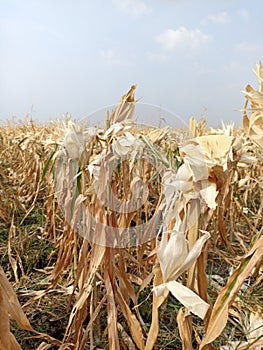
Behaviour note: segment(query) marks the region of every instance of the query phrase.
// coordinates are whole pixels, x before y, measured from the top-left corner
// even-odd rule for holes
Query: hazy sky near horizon
[[[204,113],[210,125],[218,125],[221,121],[232,121],[240,125],[243,113],[236,111],[243,108],[245,99],[242,91],[249,82],[256,89],[258,85],[253,70],[258,62],[263,59],[263,4],[262,0],[247,1],[241,0],[201,1],[187,0],[56,0],[0,0],[0,121],[2,122],[15,116],[21,120],[29,112],[36,121],[56,120],[66,113],[71,113],[74,118],[85,118],[96,109],[116,103],[132,84],[137,84],[136,97],[147,103],[166,108],[186,121],[192,114],[198,118]],[[173,124],[173,118],[171,113],[166,124]]]

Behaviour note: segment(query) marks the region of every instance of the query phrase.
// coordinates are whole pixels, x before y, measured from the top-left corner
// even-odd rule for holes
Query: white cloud
[[[168,50],[172,50],[177,47],[182,47],[195,49],[211,41],[212,37],[204,33],[197,29],[193,30],[189,30],[184,27],[180,27],[178,30],[168,29],[156,37],[156,42],[161,45]]]
[[[112,0],[115,7],[122,12],[128,14],[135,16],[137,16],[147,14],[151,12],[151,8],[147,6],[145,2],[141,0]]]
[[[225,11],[223,11],[216,14],[207,16],[202,22],[204,24],[208,23],[209,22],[217,24],[225,24],[230,22],[230,18],[229,14]]]
[[[262,46],[258,44],[254,43],[242,42],[235,44],[235,49],[238,51],[244,52],[248,52],[255,53],[260,51],[261,49],[262,51]]]
[[[237,11],[237,15],[241,18],[247,20],[250,18],[250,14],[249,11],[248,11],[245,9],[240,9]]]

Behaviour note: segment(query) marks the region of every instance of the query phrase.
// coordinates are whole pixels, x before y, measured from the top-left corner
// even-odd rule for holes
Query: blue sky
[[[117,103],[121,95],[127,91],[131,84],[137,84],[136,98],[141,98],[142,102],[156,105],[171,111],[166,123],[173,125],[173,113],[187,121],[192,114],[198,118],[204,113],[210,125],[218,125],[222,121],[234,121],[237,125],[241,123],[243,113],[236,111],[244,106],[244,96],[241,92],[248,82],[257,88],[257,82],[253,70],[255,66],[263,57],[263,24],[262,20],[263,6],[262,0],[247,1],[239,0],[204,1],[183,0],[62,0],[0,0],[0,122],[15,116],[21,120],[27,113],[32,113],[34,119],[40,121],[53,120],[68,112],[75,118],[83,118],[99,108]],[[101,118],[97,112],[96,118]]]

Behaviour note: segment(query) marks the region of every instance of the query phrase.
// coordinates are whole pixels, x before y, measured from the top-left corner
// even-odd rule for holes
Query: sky
[[[218,126],[222,122],[233,122],[238,126],[242,121],[242,110],[245,100],[243,92],[248,83],[257,89],[258,85],[253,69],[263,58],[263,4],[262,0],[245,1],[241,0],[199,0],[62,0],[0,0],[0,123],[15,117],[21,119],[30,114],[35,121],[44,122],[58,119],[67,113],[78,119],[91,117],[92,123],[104,118],[105,107],[114,105],[133,83],[137,85],[136,96],[146,107],[140,112],[145,119],[152,106],[170,112],[165,114],[165,123],[172,126],[178,118],[186,122],[192,115],[199,119],[202,115],[206,117],[209,126]]]

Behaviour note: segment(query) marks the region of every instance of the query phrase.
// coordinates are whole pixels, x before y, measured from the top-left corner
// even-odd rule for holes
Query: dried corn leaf
[[[116,300],[120,306],[123,314],[127,321],[132,337],[133,340],[138,348],[138,349],[143,350],[145,349],[144,339],[142,329],[140,324],[136,317],[131,311],[128,305],[125,301],[120,291],[120,289],[117,289],[116,298]]]
[[[177,316],[177,320],[179,331],[182,341],[182,350],[193,350],[192,341],[192,334],[191,327],[190,323],[191,315],[187,309],[183,308],[181,308],[178,313]]]
[[[160,128],[151,130],[147,135],[147,137],[154,145],[154,143],[158,143],[163,140],[166,136],[170,129],[169,127],[164,127],[166,128]]]
[[[246,97],[250,103],[251,105],[252,110],[261,110],[263,107],[263,93],[254,89],[248,84],[245,91]]]
[[[262,148],[263,148],[263,87],[262,89],[263,83],[263,68],[262,64],[258,64],[260,65],[256,65],[256,70],[255,72],[258,78],[259,86],[259,90],[257,91],[253,89],[250,85],[247,85],[245,93],[247,101],[246,101],[243,119],[243,124],[245,132],[249,135],[252,140]],[[253,112],[249,120],[246,112],[248,103],[250,103],[251,107],[250,110]]]
[[[200,345],[200,350],[204,349],[208,343],[209,344],[219,336],[223,330],[227,322],[229,308],[233,302],[237,294],[241,288],[245,280],[248,276],[256,264],[262,259],[263,253],[263,236],[256,241],[256,242],[249,252],[242,260],[239,266],[235,271],[230,277],[226,285],[222,290],[218,296],[210,317],[206,334]]]
[[[134,110],[135,96],[134,98],[136,87],[136,85],[132,85],[128,92],[122,96],[120,101],[118,105],[111,115],[110,118],[110,123],[111,125],[117,123],[125,122],[130,120],[133,118]]]
[[[7,310],[7,306],[5,302],[4,298],[2,294],[2,286],[0,286],[0,312],[1,316],[0,329],[0,348],[4,350],[22,350],[20,346],[13,335],[10,331],[9,319],[9,315]]]
[[[180,150],[180,151],[185,163],[189,164],[192,170],[193,174],[193,180],[196,182],[202,180],[206,180],[214,167],[218,166],[222,167],[224,172],[227,168],[227,160],[231,157],[232,151],[232,144],[234,139],[232,136],[220,135],[206,135],[197,137],[186,142],[184,146]]]
[[[107,265],[104,278],[107,295],[107,310],[108,312],[107,317],[108,331],[108,335],[109,349],[120,350],[120,346],[118,333],[117,324],[117,308],[114,296],[114,293],[112,284],[111,279],[107,270],[110,267],[108,266]]]
[[[194,244],[189,251],[188,242],[182,232],[173,232],[164,232],[162,235],[161,243],[157,251],[157,255],[160,265],[163,276],[163,281],[167,282],[177,278],[194,264],[198,257],[201,253],[203,246],[210,236],[209,232],[201,231],[204,233]]]
[[[76,125],[72,122],[71,121],[68,125],[68,129],[62,144],[62,150],[66,152],[66,154],[70,159],[75,160],[79,160],[84,150],[84,141],[83,132],[80,130],[78,130]]]
[[[246,120],[246,126],[248,122],[249,123],[248,127],[244,127],[247,133],[256,144],[258,144],[263,150],[263,111],[262,113],[256,112],[254,112],[251,117],[250,120]]]
[[[204,319],[205,316],[209,308],[209,304],[202,300],[198,295],[188,288],[181,284],[176,281],[170,281],[168,282],[158,286],[154,287],[155,292],[158,297],[162,296],[164,293],[164,289],[166,288],[172,293],[174,297],[184,305],[188,310],[202,319]]]
[[[261,63],[260,64],[256,64],[255,74],[257,75],[259,86],[259,91],[262,92],[263,92],[263,67]]]
[[[10,315],[17,323],[21,328],[26,330],[33,331],[33,329],[31,326],[29,321],[24,313],[15,293],[6,276],[1,266],[0,267],[0,284],[2,296],[2,300],[5,306],[7,311]]]
[[[30,331],[34,331],[29,322],[20,305],[16,295],[5,274],[1,266],[0,267],[0,309],[1,313],[0,332],[0,348],[7,350],[21,350],[21,348],[14,337],[10,331],[9,320],[9,315],[14,319],[21,328]]]
[[[121,123],[118,122],[112,125],[106,130],[104,134],[101,138],[103,139],[107,139],[107,138],[115,136],[115,137],[120,136],[123,134],[124,129],[128,128]]]
[[[190,289],[175,281],[180,275],[191,267],[196,261],[202,250],[203,246],[210,236],[209,232],[204,232],[204,235],[197,240],[189,251],[188,244],[183,233],[179,232],[164,232],[162,238],[160,246],[157,251],[157,255],[163,277],[164,284],[155,286],[153,290],[156,293],[157,297],[163,296],[167,288],[186,308],[203,319],[204,318],[209,307],[209,305]]]
[[[168,194],[166,190],[165,193],[166,197],[169,193],[170,196],[172,191],[172,194],[175,190],[183,192],[184,195],[191,198],[192,197],[194,197],[194,193],[193,195],[194,189],[193,178],[193,174],[189,165],[187,164],[182,164],[179,168],[175,177],[175,180],[171,182],[168,186],[170,187],[166,189],[171,191],[168,192]],[[190,192],[189,197],[188,195],[189,191]]]
[[[82,287],[75,304],[71,312],[68,323],[66,331],[66,335],[70,330],[70,328],[75,317],[77,312],[83,308],[92,290],[93,286],[93,281],[96,273],[101,263],[105,253],[105,246],[102,246],[94,244],[93,246],[92,253],[90,257],[91,262],[89,268],[89,270]],[[99,234],[99,232],[96,233]]]
[[[156,293],[153,293],[152,315],[152,320],[149,332],[148,333],[145,350],[152,350],[156,342],[158,336],[159,330],[159,308],[163,303],[167,297],[169,293],[168,289],[165,289],[164,294],[160,296],[157,296]],[[153,286],[155,287],[163,282],[161,270],[158,267],[154,272],[155,274]]]
[[[128,155],[131,162],[132,163],[133,163],[136,156],[141,154],[139,152],[143,150],[144,146],[144,143],[139,139],[133,135],[129,132],[125,132],[125,134],[124,135],[119,137],[114,140],[112,144],[113,154],[117,156],[122,158],[122,160],[126,159]]]
[[[205,180],[201,182],[201,185],[200,194],[203,199],[209,208],[214,209],[216,209],[217,204],[216,202],[216,198],[218,194],[216,183],[208,180]]]

